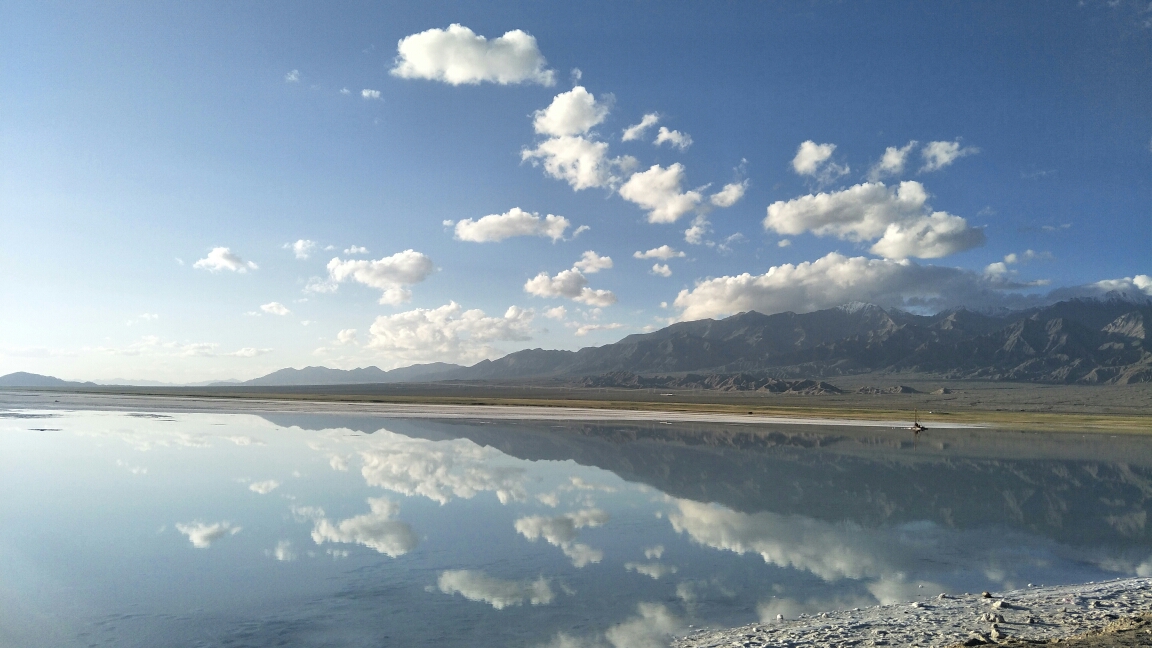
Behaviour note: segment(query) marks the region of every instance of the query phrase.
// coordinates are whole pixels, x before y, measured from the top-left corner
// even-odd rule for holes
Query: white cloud
[[[273,551],[271,553],[278,561],[287,562],[294,561],[297,557],[296,553],[292,550],[291,542],[287,540],[280,540],[277,544]]]
[[[978,153],[981,149],[974,147],[962,147],[958,141],[937,141],[929,142],[922,148],[921,153],[925,162],[920,172],[930,172],[939,170],[949,165],[957,159]]]
[[[391,74],[398,77],[437,80],[453,85],[476,84],[487,81],[502,84],[530,82],[550,86],[555,83],[554,71],[545,68],[546,62],[539,50],[535,38],[521,30],[509,31],[500,37],[490,40],[459,24],[452,24],[447,30],[432,29],[405,37],[398,42],[398,55]]]
[[[381,91],[373,89],[362,89],[361,93],[361,97],[365,99],[376,100],[380,100],[382,95]]]
[[[524,291],[535,296],[548,298],[563,297],[592,306],[604,307],[616,303],[617,299],[612,291],[588,288],[588,279],[577,269],[573,268],[559,272],[556,276],[550,277],[547,272],[542,272],[525,283]]]
[[[908,156],[913,148],[919,143],[915,139],[902,147],[887,147],[881,158],[871,169],[869,173],[869,180],[876,181],[886,176],[898,176],[904,173]]]
[[[572,90],[556,95],[549,106],[534,113],[534,128],[536,133],[556,137],[582,135],[605,119],[610,111],[610,101],[597,102],[594,96],[581,86],[576,86]]]
[[[263,312],[280,316],[288,315],[291,311],[281,303],[277,302],[271,302],[260,306],[260,307]]]
[[[518,236],[536,236],[552,238],[553,242],[563,239],[564,233],[571,223],[566,217],[549,214],[542,218],[536,212],[527,212],[517,207],[513,207],[507,213],[487,215],[477,220],[465,219],[455,222],[455,238],[462,241],[481,242],[495,242]]]
[[[676,130],[671,130],[666,127],[661,126],[653,143],[658,146],[663,143],[667,143],[683,151],[687,149],[692,143],[692,139],[690,135]]]
[[[745,180],[741,182],[727,184],[719,191],[710,196],[710,200],[711,204],[717,207],[724,208],[730,207],[740,200],[744,196],[749,182]]]
[[[582,233],[591,229],[588,225],[582,225],[577,227],[572,234],[572,238],[574,239]]]
[[[581,259],[574,264],[574,268],[581,271],[589,274],[593,274],[605,269],[610,269],[614,266],[611,258],[607,256],[600,256],[595,252],[590,250],[584,252]]]
[[[637,259],[654,259],[667,260],[673,258],[681,258],[685,256],[684,252],[676,250],[667,245],[663,245],[659,247],[650,249],[644,252],[636,251],[632,256]]]
[[[361,473],[368,485],[382,488],[407,496],[419,495],[441,504],[446,504],[455,498],[470,499],[479,493],[492,492],[501,503],[526,501],[525,470],[516,466],[502,466],[497,463],[503,455],[494,449],[480,446],[466,439],[437,442],[407,437],[381,429],[373,436],[373,447],[361,452],[362,466]]]
[[[605,637],[614,648],[663,648],[669,645],[674,637],[684,633],[684,623],[662,604],[642,602],[638,604],[638,616],[611,627],[605,633]]]
[[[711,230],[711,224],[703,214],[700,214],[695,217],[688,228],[684,231],[685,237],[685,241],[691,244],[697,245],[705,243],[705,237]]]
[[[315,249],[316,245],[314,241],[304,239],[300,239],[293,243],[288,243],[283,245],[284,249],[292,250],[296,259],[303,260],[309,258],[311,252]]]
[[[416,535],[407,523],[393,519],[399,510],[398,505],[387,498],[368,498],[370,512],[334,523],[325,518],[317,520],[311,535],[317,545],[325,542],[359,544],[394,558],[407,553],[416,547],[418,541]]]
[[[249,485],[249,490],[258,494],[265,495],[271,492],[280,486],[279,482],[275,480],[266,480],[258,482],[254,482]]]
[[[619,192],[623,198],[649,210],[648,219],[649,223],[673,223],[685,214],[697,208],[703,199],[702,195],[697,191],[681,192],[681,186],[684,179],[684,167],[679,162],[665,168],[655,164],[647,170],[633,174],[625,184],[620,187]]]
[[[567,309],[563,306],[557,306],[543,312],[543,316],[550,319],[563,320],[567,315]]]
[[[574,335],[578,337],[582,337],[586,335],[590,332],[604,330],[614,330],[623,328],[623,324],[617,323],[604,323],[602,324],[585,324],[577,327]]]
[[[353,245],[343,251],[347,255],[366,254],[370,251],[365,247]]]
[[[652,560],[659,560],[662,556],[665,550],[664,546],[659,544],[644,549],[644,554],[647,559]]]
[[[622,141],[629,141],[642,139],[646,131],[652,126],[659,122],[660,116],[656,113],[649,113],[644,115],[639,123],[628,127],[623,132]]]
[[[883,306],[937,311],[960,306],[975,308],[1028,302],[1025,296],[1007,292],[1030,287],[1024,284],[993,280],[982,274],[964,269],[917,264],[913,262],[843,256],[838,253],[831,253],[815,261],[775,266],[762,275],[745,274],[712,278],[699,281],[694,288],[681,290],[674,303],[682,320],[695,320],[753,310],[768,314],[790,311],[803,313],[837,306],[852,301],[863,301]]]
[[[250,269],[254,270],[258,268],[257,264],[245,261],[226,247],[217,247],[212,249],[206,257],[195,262],[192,267],[199,269],[204,269],[214,272],[225,270],[234,272],[243,273]]]
[[[835,144],[817,144],[811,140],[807,140],[800,145],[792,161],[792,167],[797,174],[816,178],[820,183],[827,183],[842,175],[849,173],[850,169],[846,166],[839,165],[831,161],[831,157],[836,148]]]
[[[273,350],[269,348],[263,348],[245,347],[233,352],[223,354],[221,355],[236,357],[248,358],[255,357],[269,353]]]
[[[792,242],[788,239],[781,239],[777,242],[777,246],[781,248],[785,248],[791,246]]]
[[[290,83],[295,83],[299,82],[301,77],[299,70],[294,69],[285,74],[284,81]]]
[[[351,93],[350,89],[346,87],[344,87],[338,92],[341,94],[346,95],[350,95]]]
[[[677,573],[678,567],[663,564],[658,562],[650,563],[640,563],[628,562],[623,565],[627,571],[634,571],[638,573],[649,577],[657,581],[664,576]]]
[[[438,579],[438,589],[448,595],[459,593],[468,600],[486,603],[498,610],[508,607],[521,605],[526,601],[533,605],[548,605],[555,599],[547,579],[541,577],[534,581],[511,581],[494,578],[480,571],[468,570],[448,570],[441,573]]]
[[[498,350],[489,345],[494,341],[523,341],[531,339],[531,325],[535,311],[514,306],[508,308],[502,317],[489,317],[480,309],[464,310],[456,301],[434,309],[416,309],[391,315],[377,317],[369,330],[370,338],[367,348],[384,354],[396,363],[438,360],[469,363],[502,355]]]
[[[1028,248],[1025,252],[1019,254],[1011,253],[1004,256],[1002,261],[989,264],[984,271],[986,275],[1002,276],[1016,271],[1010,271],[1008,266],[1020,263],[1026,263],[1037,260],[1051,260],[1053,257],[1050,252],[1040,252],[1038,253]]]
[[[227,535],[233,535],[241,531],[241,527],[235,526],[226,521],[208,524],[197,521],[188,524],[176,523],[175,527],[181,533],[187,536],[195,548],[208,548],[215,541]]]
[[[357,329],[342,329],[337,334],[337,343],[342,345],[353,344],[357,342]]]
[[[652,266],[650,273],[656,275],[667,277],[671,276],[672,272],[668,264],[664,264],[657,263]]]
[[[331,455],[329,458],[329,465],[334,470],[342,472],[346,472],[348,468],[347,458],[337,455]]]
[[[879,239],[871,248],[871,252],[890,258],[937,258],[982,245],[985,238],[982,230],[970,227],[963,218],[943,212],[932,212],[927,205],[928,194],[921,183],[906,180],[893,189],[881,183],[863,183],[837,192],[810,194],[787,201],[777,201],[768,207],[763,226],[780,234],[795,235],[810,231],[819,236],[832,236],[856,242]]]
[[[383,291],[379,303],[393,305],[408,301],[412,294],[404,287],[423,281],[434,269],[431,259],[422,253],[409,249],[375,261],[361,260],[343,260],[334,257],[327,265],[331,282],[336,283],[352,280]]]
[[[587,527],[600,527],[608,521],[608,514],[598,509],[585,509],[556,517],[530,516],[517,519],[514,524],[515,530],[532,542],[542,538],[551,545],[559,547],[578,569],[590,563],[600,563],[603,553],[583,544],[574,542],[579,529]]]
[[[586,139],[581,136],[564,136],[551,138],[541,143],[534,149],[524,149],[521,154],[522,160],[542,164],[546,173],[553,178],[566,181],[576,190],[598,187],[610,187],[618,185],[620,181],[619,173],[627,172],[635,166],[635,159],[628,156],[608,158],[608,143]]]

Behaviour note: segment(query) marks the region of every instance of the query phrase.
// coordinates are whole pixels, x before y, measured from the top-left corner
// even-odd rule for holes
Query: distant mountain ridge
[[[0,377],[0,387],[65,387],[88,386],[95,386],[95,383],[87,382],[68,381],[49,376],[25,372],[15,372]]]
[[[696,385],[711,389],[733,388],[737,384],[756,389],[776,389],[765,380],[810,380],[876,372],[919,372],[955,379],[988,379],[1070,384],[1121,384],[1152,381],[1152,340],[1147,333],[1152,321],[1152,299],[1110,293],[1105,299],[1074,299],[1023,311],[982,313],[961,308],[926,316],[859,302],[802,314],[789,312],[766,315],[751,310],[718,320],[708,319],[676,323],[654,332],[627,336],[615,343],[573,351],[526,349],[467,367],[448,363],[421,364],[385,371],[373,366],[344,370],[323,367],[287,368],[240,384],[246,386],[297,386],[412,382],[559,379],[579,384],[581,377],[602,377],[587,384]],[[32,383],[53,378],[28,374],[0,377],[0,386],[68,386],[82,383]],[[673,376],[653,381],[651,376]]]

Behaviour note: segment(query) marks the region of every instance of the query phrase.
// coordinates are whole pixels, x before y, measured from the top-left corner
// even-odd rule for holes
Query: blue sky
[[[858,300],[928,312],[954,306],[1015,307],[1114,289],[1152,293],[1152,5],[1113,3],[334,3],[4,3],[0,18],[0,373],[21,370],[92,380],[124,378],[182,381],[253,377],[284,366],[397,366],[437,360],[466,363],[528,347],[576,349],[683,320],[747,311],[806,311]]]

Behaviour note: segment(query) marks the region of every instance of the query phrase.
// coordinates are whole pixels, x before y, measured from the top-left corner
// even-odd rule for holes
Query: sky
[[[746,312],[809,312],[858,300],[927,314],[949,308],[1020,308],[1112,291],[1152,296],[1152,5],[1147,2],[814,2],[740,2],[363,2],[5,2],[0,8],[0,373],[27,371],[80,380],[194,381],[253,378],[286,366],[393,367],[436,361],[470,364],[525,348],[579,349],[684,321]]]

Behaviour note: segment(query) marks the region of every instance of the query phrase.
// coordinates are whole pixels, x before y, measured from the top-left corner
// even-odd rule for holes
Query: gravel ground
[[[766,647],[934,646],[939,647],[993,643],[1014,646],[1060,641],[1059,645],[1076,647],[1152,645],[1152,625],[1138,616],[1152,609],[1152,578],[1136,578],[1069,586],[1031,588],[999,593],[938,597],[915,602],[817,614],[724,630],[700,630],[673,643],[676,648]]]

